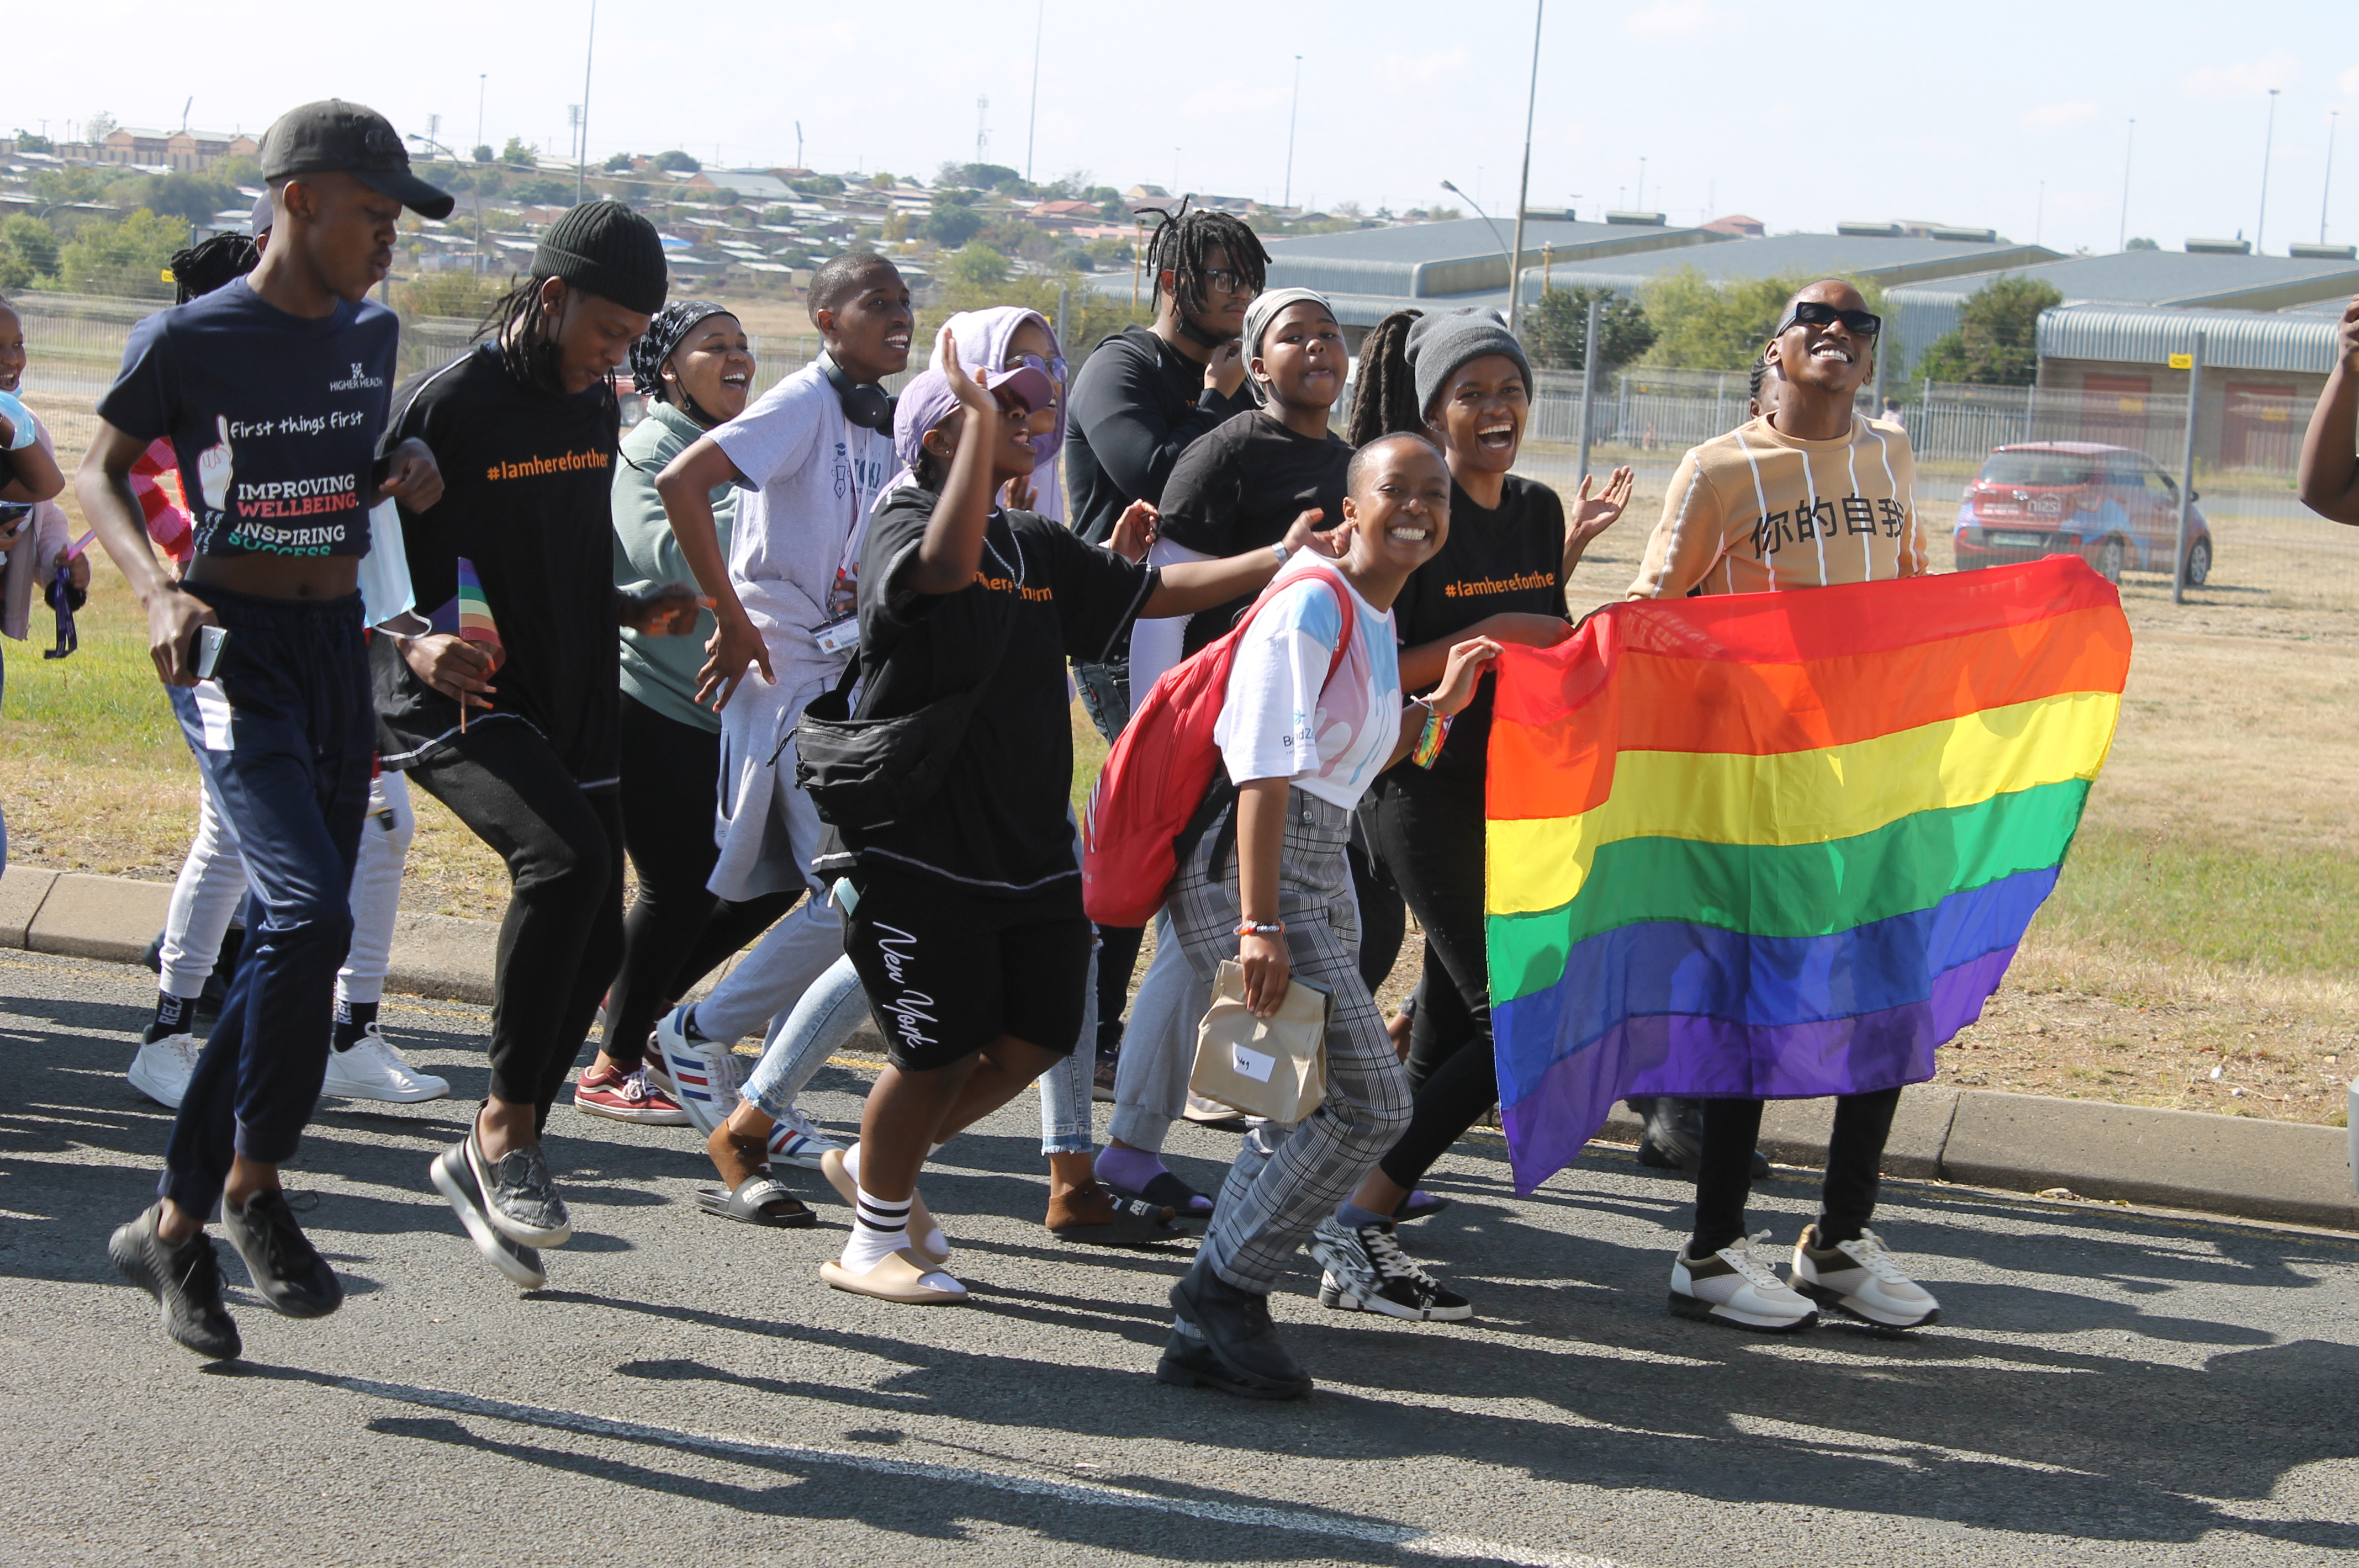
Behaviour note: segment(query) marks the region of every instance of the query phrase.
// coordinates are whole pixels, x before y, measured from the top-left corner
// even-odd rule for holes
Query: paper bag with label
[[[1242,967],[1234,960],[1223,960],[1215,978],[1212,1004],[1200,1027],[1199,1045],[1189,1087],[1200,1096],[1288,1126],[1308,1117],[1323,1099],[1324,1037],[1332,1007],[1330,991],[1296,975],[1275,1017],[1256,1019],[1245,1005]]]

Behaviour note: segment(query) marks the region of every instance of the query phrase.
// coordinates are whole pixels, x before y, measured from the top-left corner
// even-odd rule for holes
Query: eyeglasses
[[[1033,353],[1017,355],[1016,365],[1002,367],[1010,370],[1020,367],[1028,367],[1041,372],[1061,386],[1067,382],[1068,362],[1060,356],[1043,357]]]
[[[1212,268],[1203,270],[1201,276],[1210,290],[1232,296],[1258,294],[1259,289],[1245,275],[1234,269]]]
[[[1774,340],[1797,324],[1824,328],[1839,320],[1854,334],[1860,337],[1874,337],[1879,334],[1882,323],[1881,317],[1863,309],[1841,308],[1821,301],[1801,301],[1795,304],[1786,318],[1770,335]]]

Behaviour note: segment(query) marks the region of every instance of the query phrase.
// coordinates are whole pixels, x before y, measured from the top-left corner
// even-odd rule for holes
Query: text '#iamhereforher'
[[[1554,571],[1532,571],[1504,578],[1494,578],[1454,581],[1445,585],[1442,590],[1444,598],[1472,597],[1553,587],[1558,579]]]
[[[554,457],[539,457],[490,464],[485,472],[488,481],[518,480],[592,470],[604,470],[610,466],[610,456],[606,452],[593,449],[566,452]]]

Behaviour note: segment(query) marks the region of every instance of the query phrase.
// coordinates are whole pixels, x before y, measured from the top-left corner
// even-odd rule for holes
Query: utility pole
[[[978,97],[978,128],[976,140],[975,163],[980,165],[987,162],[988,145],[987,116],[989,99],[987,95]]]
[[[2041,179],[2038,183],[2038,190],[2035,222],[2035,244],[2039,243],[2044,227],[2044,200],[2045,180]]]
[[[2191,505],[2193,501],[2197,436],[2202,373],[2206,354],[2206,333],[2199,331],[2194,334],[2190,359],[2188,399],[2179,501],[2179,515],[2173,561],[2172,603],[2183,603]]]
[[[798,150],[796,163],[797,168],[806,168],[803,159],[804,154],[804,135],[799,121],[794,123],[797,135]]]
[[[1526,222],[1533,124],[1536,113],[1537,86],[1544,0],[1535,0],[1535,28],[1530,83],[1527,98],[1527,133],[1525,139],[1515,224],[1515,244],[1508,269],[1509,306],[1507,326],[1512,337],[1519,327],[1521,295],[1519,276]]]
[[[2126,247],[2126,214],[2129,202],[2131,168],[2136,121],[2134,117],[2128,120],[2125,148],[2125,169],[2121,214],[2121,225],[2117,241],[2117,252]]]
[[[1593,417],[1593,413],[1600,340],[1602,333],[1602,300],[1593,295],[1587,304],[1584,332],[1582,403],[1582,423],[1576,485],[1587,481],[1590,472]]]
[[[580,157],[577,162],[577,206],[583,200],[586,184],[586,165],[588,133],[588,121],[594,45],[596,0],[590,0],[588,34],[585,43],[584,84],[580,114]]]
[[[1037,112],[1041,42],[1045,23],[1045,0],[1039,0],[1036,14],[1036,36],[1027,128],[1027,162],[1025,168],[1025,180],[1029,184],[1033,178],[1035,143],[1037,135]]]
[[[2265,254],[2264,240],[2269,168],[2273,142],[2274,113],[2280,89],[2272,88],[2268,90],[2268,107],[2260,190],[2259,212],[2256,219],[2254,254]]]
[[[2336,126],[2339,112],[2331,111],[2326,156],[2325,179],[2322,189],[2319,243],[2322,245],[2327,242],[2329,211],[2331,202],[2332,174]]]
[[[1289,112],[1289,126],[1284,190],[1281,206],[1291,210],[1291,175],[1296,142],[1296,129],[1299,114],[1299,88],[1302,55],[1294,56],[1295,63],[1292,101]]]
[[[485,145],[484,141],[484,102],[487,81],[487,73],[479,73],[479,98],[478,134],[475,145],[479,146]],[[473,156],[471,148],[471,160]]]

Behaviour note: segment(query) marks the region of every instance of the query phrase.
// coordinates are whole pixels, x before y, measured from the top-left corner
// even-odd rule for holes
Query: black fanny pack
[[[933,701],[911,713],[887,718],[863,717],[852,710],[851,693],[860,672],[856,654],[837,685],[805,706],[793,734],[797,746],[796,784],[808,794],[821,821],[835,828],[875,831],[905,818],[940,792],[973,711],[998,665],[996,656],[974,688]]]

